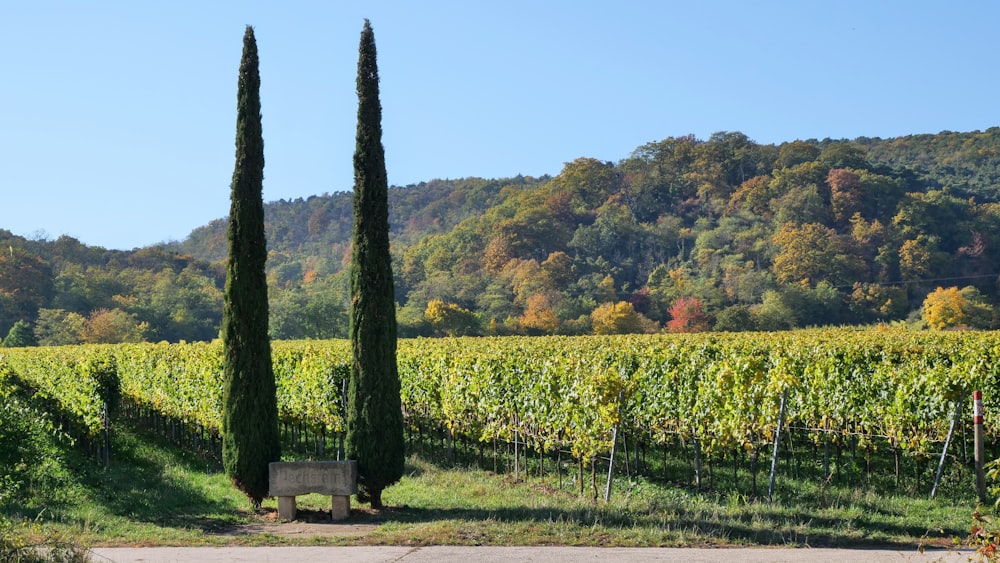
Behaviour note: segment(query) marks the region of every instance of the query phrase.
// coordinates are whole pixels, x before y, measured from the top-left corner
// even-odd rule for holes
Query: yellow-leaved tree
[[[539,293],[528,298],[527,303],[527,307],[520,321],[522,327],[527,333],[548,334],[555,333],[559,327],[559,320],[554,310],[549,296],[543,293]]]
[[[957,327],[991,328],[993,313],[992,309],[975,286],[968,286],[961,289],[956,287],[944,288],[939,287],[929,294],[924,301],[922,317],[931,328],[938,330]]]
[[[480,323],[474,313],[453,303],[446,303],[441,300],[431,300],[428,304],[424,314],[426,320],[437,334],[443,334],[449,336],[473,335],[479,333]]]
[[[591,314],[592,325],[594,333],[599,335],[653,332],[658,329],[656,323],[637,312],[631,303],[624,301],[620,301],[616,303],[608,303],[598,306]]]
[[[136,316],[118,308],[110,309],[98,309],[92,312],[88,318],[80,336],[81,341],[90,344],[136,342],[142,342],[149,329],[148,323],[138,321]]]

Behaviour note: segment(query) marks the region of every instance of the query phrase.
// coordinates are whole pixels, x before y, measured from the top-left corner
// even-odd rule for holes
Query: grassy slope
[[[969,471],[954,466],[935,502],[915,488],[885,495],[883,482],[845,488],[806,478],[781,477],[776,495],[781,501],[771,504],[736,493],[728,493],[723,469],[717,469],[714,491],[699,492],[687,487],[619,477],[610,502],[592,499],[589,483],[584,497],[579,496],[571,477],[564,474],[562,490],[554,475],[517,482],[511,476],[473,469],[438,466],[427,461],[441,456],[410,456],[403,482],[386,490],[384,501],[394,508],[377,513],[362,509],[355,510],[351,522],[378,524],[377,530],[361,538],[312,538],[308,543],[413,544],[548,544],[641,546],[747,544],[829,546],[948,544],[965,540],[975,500],[965,483]],[[40,486],[28,489],[27,499],[6,508],[6,515],[16,520],[39,522],[36,531],[74,538],[85,544],[146,545],[277,544],[295,542],[272,535],[234,536],[220,533],[243,524],[265,521],[271,516],[251,513],[247,500],[230,485],[215,464],[178,451],[153,438],[124,430],[117,433],[111,469],[103,470],[68,449],[60,461],[66,469]],[[300,509],[328,509],[328,499],[312,495],[299,498]],[[264,506],[273,513],[276,503],[272,500]]]
[[[112,464],[105,470],[90,459],[81,459],[79,451],[65,449],[65,464],[68,470],[44,490],[33,487],[27,501],[8,508],[8,517],[37,521],[42,529],[62,536],[77,536],[83,543],[192,544],[212,543],[213,532],[248,520],[251,516],[246,499],[233,487],[213,464],[168,447],[154,439],[127,431],[117,433],[112,449]]]

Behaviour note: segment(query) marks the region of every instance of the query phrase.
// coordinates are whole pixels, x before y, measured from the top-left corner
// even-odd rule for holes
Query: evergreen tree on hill
[[[11,328],[6,337],[3,339],[2,344],[5,347],[20,347],[37,346],[38,342],[32,329],[31,323],[24,320],[18,320]]]

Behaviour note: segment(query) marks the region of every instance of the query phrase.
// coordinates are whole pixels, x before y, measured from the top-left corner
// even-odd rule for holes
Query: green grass
[[[967,484],[968,468],[954,466],[937,499],[932,501],[917,486],[887,487],[884,481],[862,479],[862,485],[839,485],[808,476],[797,479],[781,475],[773,504],[739,491],[748,488],[749,476],[741,470],[736,485],[724,479],[729,472],[717,467],[711,489],[698,491],[688,485],[617,476],[610,502],[594,499],[589,477],[582,497],[572,476],[564,473],[561,489],[556,475],[516,480],[511,475],[427,461],[443,456],[409,456],[404,480],[385,491],[383,501],[391,508],[378,512],[356,506],[349,523],[374,524],[375,530],[361,537],[325,537],[293,540],[270,534],[231,534],[232,530],[251,523],[271,523],[277,502],[265,502],[266,515],[252,512],[248,501],[227,480],[216,462],[180,451],[154,437],[121,427],[114,440],[111,467],[105,470],[66,447],[43,482],[26,484],[19,499],[2,504],[3,514],[15,522],[38,523],[25,529],[25,533],[72,538],[86,545],[188,545],[320,543],[337,544],[420,545],[436,544],[658,546],[751,545],[827,546],[885,546],[952,545],[965,540],[976,502]],[[328,510],[329,498],[310,494],[298,499],[300,510]],[[757,477],[766,491],[766,471]],[[602,492],[604,475],[598,478]]]
[[[248,521],[253,517],[246,499],[232,486],[214,463],[169,447],[158,440],[123,429],[117,433],[112,449],[112,463],[107,470],[72,449],[65,449],[67,471],[60,475],[55,487],[48,490],[34,489],[26,502],[7,508],[7,517],[35,521],[45,530],[76,537],[85,542],[152,545],[159,544],[176,544],[193,545],[220,543],[215,537],[216,532]]]
[[[775,505],[736,494],[694,491],[642,480],[621,482],[609,502],[579,497],[576,492],[554,489],[554,482],[535,479],[522,482],[476,470],[439,468],[420,459],[410,458],[410,474],[400,484],[386,491],[386,503],[407,508],[356,518],[383,524],[363,541],[369,544],[493,544],[516,545],[540,544],[625,546],[757,545],[831,546],[949,544],[964,539],[972,506],[943,500],[878,495],[874,490],[839,491],[822,506],[816,499],[831,492],[826,487],[799,482],[787,484],[798,489],[780,491],[789,498]]]

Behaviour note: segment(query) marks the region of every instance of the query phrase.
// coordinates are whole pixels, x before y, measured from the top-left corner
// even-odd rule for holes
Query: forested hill
[[[932,326],[994,327],[1000,249],[1000,128],[983,132],[916,135],[891,139],[811,140],[761,146],[740,133],[718,133],[706,140],[676,136],[643,145],[617,164],[583,157],[567,164],[555,177],[438,180],[390,190],[392,241],[401,334],[525,334],[705,330],[776,330],[812,325],[929,321]],[[87,247],[66,236],[56,241],[29,241],[0,231],[0,285],[0,335],[20,319],[21,334],[48,343],[134,339],[196,340],[215,337],[221,312],[222,264],[226,251],[226,223],[222,218],[194,231],[185,241],[126,253]],[[349,192],[266,204],[272,334],[277,338],[346,336],[346,276],[352,215]]]
[[[498,202],[502,188],[509,186],[535,187],[549,179],[517,177],[499,180],[472,178],[453,180],[435,180],[405,187],[390,187],[390,229],[396,244],[411,244],[425,236],[449,231],[462,220],[480,214]],[[350,240],[353,216],[351,191],[291,200],[280,200],[266,204],[266,233],[269,249],[281,254],[298,255],[320,255],[334,248],[337,262]],[[182,252],[208,261],[223,260],[228,252],[226,239],[227,219],[221,218],[195,230],[183,241],[169,246]]]
[[[863,148],[868,159],[872,162],[884,164],[899,170],[909,169],[914,171],[925,185],[937,187],[949,187],[957,193],[976,197],[984,201],[1000,201],[1000,128],[993,127],[983,132],[965,133],[943,132],[935,135],[929,134],[905,136],[886,140],[862,138],[856,139],[854,143]]]

